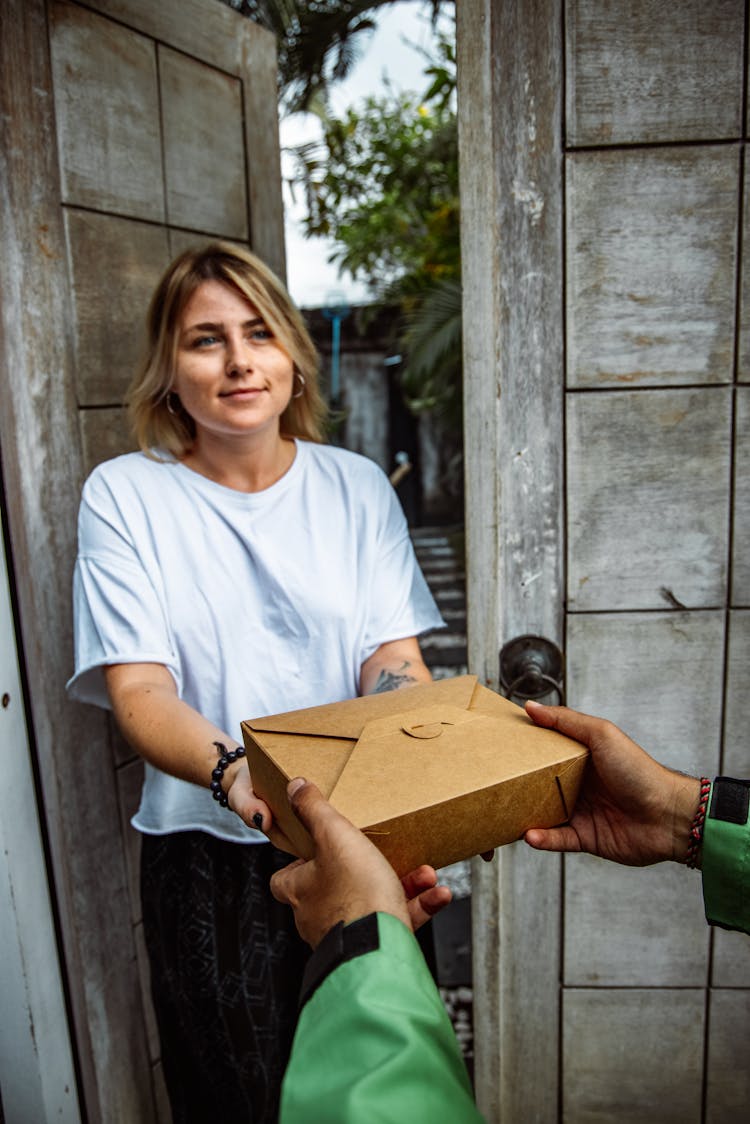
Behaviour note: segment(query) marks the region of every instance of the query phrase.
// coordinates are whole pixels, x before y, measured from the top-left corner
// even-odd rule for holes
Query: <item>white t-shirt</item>
[[[382,644],[442,626],[443,622],[416,561],[403,512],[387,477],[372,461],[346,450],[297,440],[295,459],[287,473],[266,491],[248,494],[222,486],[173,461],[157,461],[137,452],[100,464],[85,483],[79,516],[79,551],[74,580],[75,674],[67,686],[72,699],[109,707],[102,669],[107,664],[153,662],[169,668],[181,698],[239,742],[244,719],[356,697],[361,665]],[[266,839],[213,800],[210,791],[162,773],[147,763],[140,807],[132,822],[140,831],[156,834],[200,828],[224,839],[257,842]]]

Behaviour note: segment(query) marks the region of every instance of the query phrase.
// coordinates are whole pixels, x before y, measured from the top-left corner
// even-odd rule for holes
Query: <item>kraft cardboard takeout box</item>
[[[576,799],[588,751],[562,734],[535,726],[521,708],[480,685],[474,675],[457,678],[242,722],[242,730],[255,791],[268,803],[297,855],[307,858],[312,854],[311,839],[290,809],[286,795],[286,781],[298,775],[315,782],[336,808],[367,834],[401,875],[425,862],[439,868],[520,838],[529,826],[554,826],[567,820]]]

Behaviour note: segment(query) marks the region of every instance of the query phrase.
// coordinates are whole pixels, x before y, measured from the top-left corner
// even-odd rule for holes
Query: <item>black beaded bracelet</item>
[[[228,807],[228,796],[224,791],[222,785],[223,776],[226,768],[245,756],[245,749],[240,746],[231,751],[221,742],[213,742],[220,754],[219,760],[212,772],[212,780],[210,786],[214,799],[223,807]]]

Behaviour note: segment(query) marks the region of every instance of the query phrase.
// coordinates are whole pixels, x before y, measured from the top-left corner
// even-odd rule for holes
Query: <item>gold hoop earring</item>
[[[301,372],[295,369],[294,376],[299,379],[300,385],[298,390],[292,396],[292,398],[297,399],[303,395],[306,383],[305,379]]]

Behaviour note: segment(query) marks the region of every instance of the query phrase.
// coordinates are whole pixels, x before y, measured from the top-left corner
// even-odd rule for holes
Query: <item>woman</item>
[[[256,795],[237,739],[241,720],[429,680],[416,636],[443,623],[414,558],[405,521],[386,476],[366,458],[321,443],[325,409],[318,391],[316,353],[301,317],[278,280],[253,254],[221,241],[181,255],[165,273],[150,304],[146,356],[130,390],[129,408],[141,451],[99,465],[85,484],[79,519],[79,555],[75,573],[76,672],[68,687],[74,698],[111,708],[125,737],[146,760],[144,789],[133,824],[142,834],[141,898],[163,1062],[175,1122],[232,1119],[270,1121],[276,1118],[280,1080],[291,1045],[304,953],[289,910],[273,901],[267,888],[271,872],[289,859],[270,845],[271,811]]]

